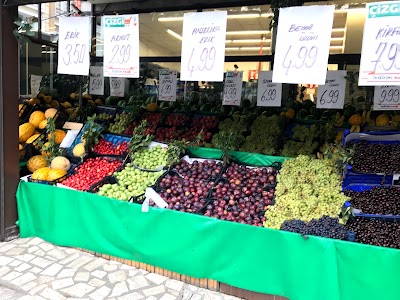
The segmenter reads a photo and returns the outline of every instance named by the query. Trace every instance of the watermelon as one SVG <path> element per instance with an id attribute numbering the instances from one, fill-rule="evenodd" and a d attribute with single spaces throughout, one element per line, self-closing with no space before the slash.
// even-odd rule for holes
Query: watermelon
<path id="1" fill-rule="evenodd" d="M 297 118 L 302 119 L 304 119 L 307 115 L 308 114 L 307 110 L 303 109 L 301 109 L 297 114 Z"/>

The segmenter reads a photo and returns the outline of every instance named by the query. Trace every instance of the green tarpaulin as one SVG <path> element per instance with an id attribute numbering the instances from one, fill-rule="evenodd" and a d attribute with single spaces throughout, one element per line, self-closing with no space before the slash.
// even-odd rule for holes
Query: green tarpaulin
<path id="1" fill-rule="evenodd" d="M 150 208 L 149 213 L 142 213 L 140 205 L 124 202 L 77 191 L 21 181 L 17 193 L 19 220 L 21 237 L 36 236 L 58 245 L 83 248 L 110 255 L 142 262 L 194 277 L 214 279 L 241 288 L 264 293 L 286 296 L 292 300 L 317 300 L 400 299 L 400 251 L 396 250 L 328 239 L 313 237 L 306 239 L 297 234 L 261 228 L 168 210 Z"/>

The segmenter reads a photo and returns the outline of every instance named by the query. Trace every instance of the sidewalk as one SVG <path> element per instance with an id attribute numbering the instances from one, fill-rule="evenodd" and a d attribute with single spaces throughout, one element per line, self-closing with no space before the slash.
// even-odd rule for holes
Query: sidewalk
<path id="1" fill-rule="evenodd" d="M 71 248 L 57 247 L 38 238 L 30 238 L 28 239 L 19 239 L 6 243 L 0 243 L 0 299 L 5 300 L 19 299 L 24 300 L 40 300 L 44 299 L 57 300 L 72 299 L 115 300 L 137 300 L 144 299 L 155 300 L 159 299 L 166 300 L 180 299 L 185 300 L 198 300 L 202 299 L 213 300 L 235 300 L 239 298 L 201 288 L 130 266 L 96 257 L 90 254 Z"/>

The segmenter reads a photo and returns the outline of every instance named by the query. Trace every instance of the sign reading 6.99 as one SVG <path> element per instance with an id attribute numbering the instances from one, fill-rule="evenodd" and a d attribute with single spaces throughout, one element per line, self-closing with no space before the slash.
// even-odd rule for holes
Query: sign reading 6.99
<path id="1" fill-rule="evenodd" d="M 272 71 L 263 71 L 259 73 L 258 78 L 257 101 L 257 106 L 270 107 L 281 107 L 282 89 L 282 84 L 278 83 L 272 83 Z"/>

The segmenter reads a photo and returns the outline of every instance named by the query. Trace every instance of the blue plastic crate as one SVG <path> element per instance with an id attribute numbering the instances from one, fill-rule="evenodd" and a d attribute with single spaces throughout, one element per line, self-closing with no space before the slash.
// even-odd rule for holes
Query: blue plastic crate
<path id="1" fill-rule="evenodd" d="M 123 143 L 121 142 L 125 142 L 129 143 L 131 139 L 131 138 L 124 136 L 113 134 L 105 134 L 102 138 L 108 142 L 111 142 L 116 145 Z"/>
<path id="2" fill-rule="evenodd" d="M 73 154 L 72 152 L 75 146 L 83 141 L 81 141 L 83 135 L 86 130 L 88 126 L 88 124 L 85 124 L 81 129 L 79 133 L 70 147 L 65 149 L 68 156 L 73 156 Z M 103 129 L 100 126 L 99 130 Z"/>

